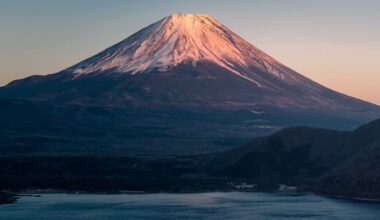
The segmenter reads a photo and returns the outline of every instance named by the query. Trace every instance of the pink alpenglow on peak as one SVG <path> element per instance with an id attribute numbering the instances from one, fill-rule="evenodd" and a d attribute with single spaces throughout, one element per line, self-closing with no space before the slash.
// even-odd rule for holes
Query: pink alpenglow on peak
<path id="1" fill-rule="evenodd" d="M 234 33 L 209 15 L 205 14 L 187 14 L 175 13 L 139 31 L 128 38 L 98 54 L 70 68 L 74 72 L 75 76 L 97 72 L 106 71 L 111 69 L 120 72 L 134 74 L 148 72 L 154 69 L 160 71 L 164 71 L 177 65 L 183 63 L 190 63 L 196 66 L 199 61 L 210 62 L 230 71 L 243 78 L 256 84 L 258 87 L 262 85 L 249 75 L 253 72 L 249 67 L 255 67 L 271 73 L 276 76 L 283 79 L 293 76 L 287 75 L 285 71 L 281 71 L 282 65 Z"/>

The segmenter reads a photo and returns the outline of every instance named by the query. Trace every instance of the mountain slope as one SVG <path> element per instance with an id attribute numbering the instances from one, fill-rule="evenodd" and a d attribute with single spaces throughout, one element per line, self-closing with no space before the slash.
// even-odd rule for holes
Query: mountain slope
<path id="1" fill-rule="evenodd" d="M 380 199 L 379 181 L 380 159 L 380 119 L 348 132 L 323 129 L 302 127 L 285 129 L 267 137 L 256 139 L 242 146 L 217 155 L 208 164 L 209 173 L 218 176 L 249 178 L 253 181 L 259 182 L 265 180 L 272 185 L 283 183 L 290 183 L 302 186 L 308 185 L 315 191 L 327 194 Z"/>
<path id="2" fill-rule="evenodd" d="M 375 199 L 380 199 L 380 120 L 376 120 L 354 131 L 352 136 L 350 142 L 355 144 L 358 148 L 355 154 L 350 157 L 325 176 L 323 178 L 320 184 L 316 187 L 319 192 L 328 194 L 345 196 L 366 198 Z"/>
<path id="3" fill-rule="evenodd" d="M 216 157 L 210 164 L 210 168 L 216 175 L 252 178 L 267 178 L 276 181 L 284 181 L 295 178 L 315 178 L 327 172 L 337 166 L 337 164 L 351 155 L 355 151 L 345 145 L 345 139 L 349 136 L 349 132 L 345 132 L 325 129 L 302 127 L 295 127 L 282 130 L 270 136 L 253 140 L 242 146 L 223 153 Z"/>

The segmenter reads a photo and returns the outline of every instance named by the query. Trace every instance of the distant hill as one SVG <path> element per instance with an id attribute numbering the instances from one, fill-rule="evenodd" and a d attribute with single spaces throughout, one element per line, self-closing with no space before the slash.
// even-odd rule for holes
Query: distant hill
<path id="1" fill-rule="evenodd" d="M 368 198 L 380 198 L 380 118 L 351 132 L 346 132 L 315 128 L 300 127 L 284 129 L 270 136 L 253 140 L 241 147 L 227 151 L 218 155 L 208 164 L 209 172 L 217 176 L 225 176 L 237 178 L 248 178 L 277 184 L 282 183 L 290 183 L 298 185 L 308 185 L 316 191 L 326 194 Z"/>

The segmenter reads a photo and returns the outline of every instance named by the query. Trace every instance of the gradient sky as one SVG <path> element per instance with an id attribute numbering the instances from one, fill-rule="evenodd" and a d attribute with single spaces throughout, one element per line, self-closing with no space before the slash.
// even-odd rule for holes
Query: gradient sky
<path id="1" fill-rule="evenodd" d="M 0 0 L 0 85 L 4 85 L 12 80 L 36 74 L 46 74 L 56 72 L 74 64 L 118 42 L 144 27 L 174 12 L 193 13 L 207 13 L 214 17 L 239 35 L 286 65 L 306 76 L 326 86 L 343 93 L 376 103 L 380 105 L 380 0 L 275 0 L 271 1 L 239 0 L 137 0 L 133 1 L 117 0 Z"/>

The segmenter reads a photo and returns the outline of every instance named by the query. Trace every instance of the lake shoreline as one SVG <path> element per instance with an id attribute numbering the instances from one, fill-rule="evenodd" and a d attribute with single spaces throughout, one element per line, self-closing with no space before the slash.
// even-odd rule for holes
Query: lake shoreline
<path id="1" fill-rule="evenodd" d="M 143 195 L 150 194 L 185 194 L 208 193 L 229 193 L 233 192 L 250 193 L 262 193 L 282 195 L 291 195 L 293 196 L 298 195 L 311 194 L 322 197 L 326 198 L 330 198 L 336 200 L 342 200 L 358 202 L 369 203 L 380 203 L 379 199 L 366 198 L 356 197 L 352 197 L 339 195 L 323 194 L 310 191 L 289 192 L 267 191 L 251 191 L 229 190 L 218 190 L 186 191 L 130 191 L 126 190 L 114 191 L 87 191 L 83 190 L 77 191 L 66 190 L 50 189 L 34 189 L 32 190 L 16 191 L 12 192 L 0 193 L 0 205 L 16 203 L 19 197 L 40 197 L 45 194 L 79 194 L 108 195 L 124 195 L 129 194 L 134 195 L 139 194 Z"/>
<path id="2" fill-rule="evenodd" d="M 332 220 L 338 219 L 353 220 L 359 219 L 378 220 L 380 215 L 379 204 L 371 203 L 360 203 L 347 200 L 332 199 L 309 193 L 290 194 L 286 193 L 213 192 L 197 193 L 165 193 L 143 194 L 130 193 L 116 194 L 103 193 L 93 194 L 80 194 L 69 192 L 58 194 L 45 192 L 45 194 L 34 195 L 30 194 L 19 195 L 19 201 L 15 204 L 0 206 L 0 219 L 19 220 L 27 219 L 32 220 L 48 219 L 61 220 L 75 220 L 90 219 L 94 220 L 113 219 L 155 219 L 159 220 L 174 219 L 241 219 L 245 220 L 254 219 L 280 220 L 295 219 L 304 219 L 317 220 L 321 219 Z"/>
<path id="3" fill-rule="evenodd" d="M 322 196 L 328 198 L 343 200 L 348 200 L 360 202 L 378 203 L 380 203 L 380 199 L 371 198 L 359 197 L 353 196 L 337 195 L 329 194 L 313 193 L 316 195 Z"/>
<path id="4" fill-rule="evenodd" d="M 0 205 L 11 204 L 17 202 L 17 195 L 12 193 L 6 192 L 1 192 L 0 190 Z"/>

